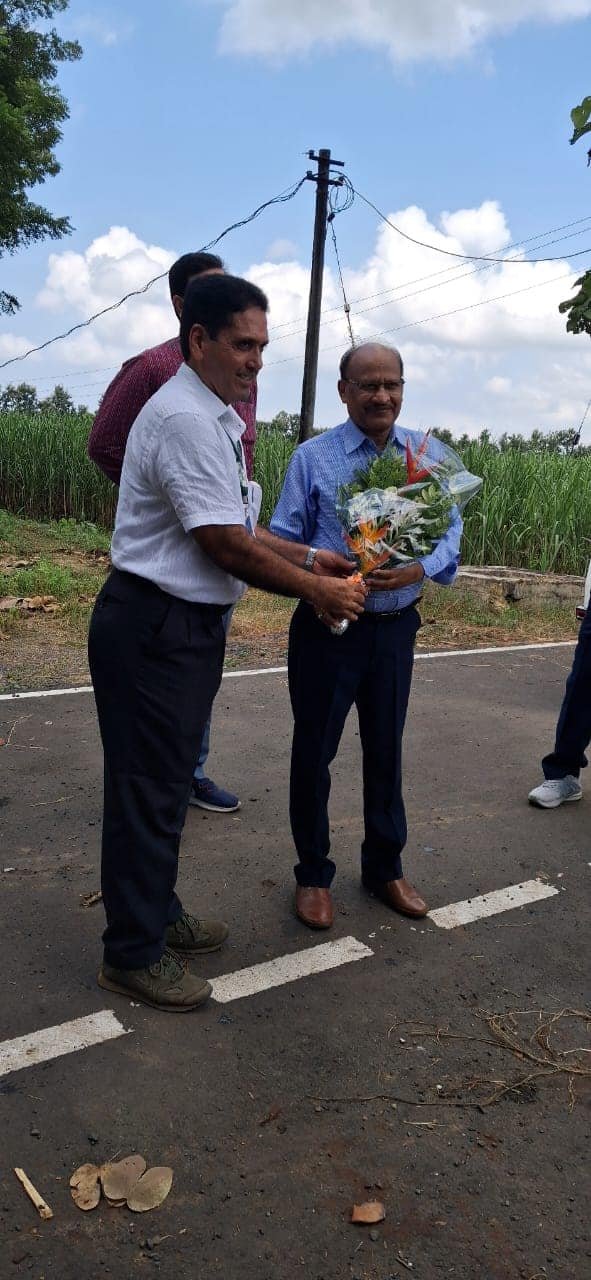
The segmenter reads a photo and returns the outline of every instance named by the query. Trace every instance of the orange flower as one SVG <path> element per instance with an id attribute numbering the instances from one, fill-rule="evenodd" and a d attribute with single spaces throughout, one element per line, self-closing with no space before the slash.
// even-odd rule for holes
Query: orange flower
<path id="1" fill-rule="evenodd" d="M 426 451 L 428 444 L 428 438 L 429 432 L 427 432 L 424 437 L 415 455 L 412 452 L 409 441 L 406 442 L 406 459 L 407 479 L 409 484 L 415 483 L 430 477 L 430 472 L 420 467 L 419 463 Z"/>
<path id="2" fill-rule="evenodd" d="M 376 545 L 388 531 L 387 525 L 378 529 L 370 522 L 361 522 L 358 527 L 358 533 L 351 535 L 345 534 L 347 543 L 354 553 L 358 561 L 362 576 L 386 563 L 391 558 L 388 550 L 378 553 L 375 549 Z"/>

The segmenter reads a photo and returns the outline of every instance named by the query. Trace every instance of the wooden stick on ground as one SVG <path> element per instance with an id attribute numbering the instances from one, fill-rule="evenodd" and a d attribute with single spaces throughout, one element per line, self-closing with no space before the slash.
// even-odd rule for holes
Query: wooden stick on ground
<path id="1" fill-rule="evenodd" d="M 53 1211 L 47 1204 L 40 1195 L 27 1176 L 23 1169 L 19 1168 L 14 1168 L 14 1172 L 21 1183 L 26 1193 L 38 1212 L 40 1217 L 44 1220 L 49 1220 L 53 1218 Z"/>

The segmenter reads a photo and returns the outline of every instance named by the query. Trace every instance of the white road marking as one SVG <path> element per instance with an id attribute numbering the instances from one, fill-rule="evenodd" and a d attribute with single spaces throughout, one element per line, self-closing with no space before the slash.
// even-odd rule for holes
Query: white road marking
<path id="1" fill-rule="evenodd" d="M 279 666 L 277 667 L 232 671 L 224 671 L 222 678 L 224 679 L 239 678 L 264 675 L 269 674 L 285 674 L 288 670 L 287 666 Z"/>
<path id="2" fill-rule="evenodd" d="M 317 945 L 215 978 L 211 980 L 213 999 L 221 1004 L 245 998 L 263 991 L 373 956 L 373 950 L 352 936 L 348 936 Z M 111 1010 L 103 1010 L 94 1014 L 0 1043 L 0 1076 L 129 1034 Z M 430 911 L 427 917 L 441 928 L 450 929 L 537 901 L 557 895 L 559 891 L 556 887 L 537 880 L 532 880 Z"/>
<path id="3" fill-rule="evenodd" d="M 463 650 L 447 651 L 441 650 L 415 653 L 415 660 L 486 655 L 501 653 L 508 653 L 568 647 L 574 647 L 576 640 L 557 642 L 544 642 L 510 646 L 491 647 Z M 80 687 L 18 692 L 0 695 L 0 701 L 11 701 L 92 693 L 92 686 L 82 686 Z M 242 678 L 272 674 L 287 674 L 287 666 L 223 672 L 223 679 Z"/>
<path id="4" fill-rule="evenodd" d="M 464 650 L 448 651 L 415 652 L 415 660 L 441 658 L 488 655 L 499 653 L 509 653 L 567 647 L 574 647 L 576 640 L 557 642 L 543 642 L 509 646 L 491 647 L 484 647 Z"/>
<path id="5" fill-rule="evenodd" d="M 62 696 L 92 693 L 92 686 L 83 686 L 79 687 L 63 688 L 47 690 L 18 692 L 0 695 L 0 701 L 13 701 L 37 698 L 41 698 Z"/>
<path id="6" fill-rule="evenodd" d="M 12 1072 L 122 1036 L 128 1033 L 110 1009 L 102 1011 L 20 1037 L 0 1043 L 0 1077 Z"/>
<path id="7" fill-rule="evenodd" d="M 213 997 L 216 1001 L 223 1003 L 251 996 L 265 990 L 278 986 L 355 961 L 374 955 L 371 949 L 351 936 L 315 946 L 212 979 Z"/>
<path id="8" fill-rule="evenodd" d="M 515 908 L 556 895 L 560 891 L 555 887 L 535 879 L 459 902 L 428 912 L 428 918 L 441 928 L 450 929 Z"/>

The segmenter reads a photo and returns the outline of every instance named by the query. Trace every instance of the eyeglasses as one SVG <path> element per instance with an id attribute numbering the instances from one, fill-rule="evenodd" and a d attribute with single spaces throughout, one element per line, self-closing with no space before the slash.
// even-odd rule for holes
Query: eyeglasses
<path id="1" fill-rule="evenodd" d="M 366 395 L 372 395 L 377 393 L 383 387 L 387 394 L 394 394 L 401 391 L 405 381 L 404 378 L 397 380 L 362 381 L 346 378 L 345 381 L 357 388 L 360 393 Z"/>

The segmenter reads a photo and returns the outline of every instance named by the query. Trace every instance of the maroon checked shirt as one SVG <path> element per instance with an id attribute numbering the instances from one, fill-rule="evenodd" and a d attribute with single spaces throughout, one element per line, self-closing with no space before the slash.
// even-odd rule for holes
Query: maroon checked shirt
<path id="1" fill-rule="evenodd" d="M 88 443 L 88 455 L 112 482 L 119 484 L 127 439 L 132 425 L 140 411 L 153 394 L 176 373 L 183 361 L 180 342 L 177 336 L 126 361 L 105 392 L 93 423 Z M 246 428 L 242 438 L 248 478 L 252 480 L 256 434 L 256 416 L 257 386 L 253 383 L 250 401 L 236 403 L 233 407 L 245 423 Z"/>

